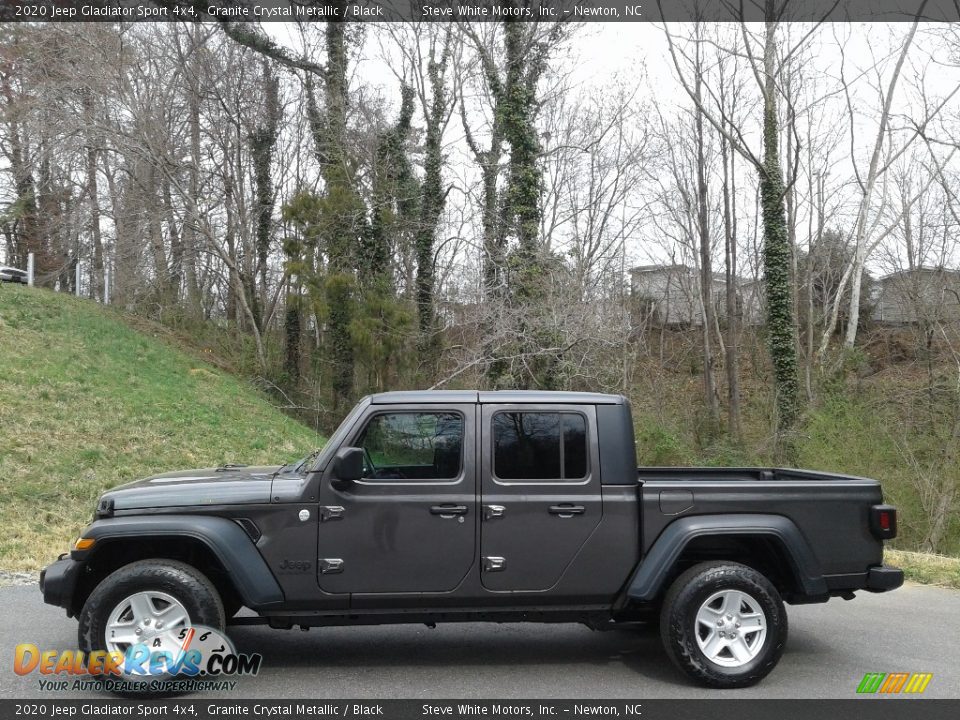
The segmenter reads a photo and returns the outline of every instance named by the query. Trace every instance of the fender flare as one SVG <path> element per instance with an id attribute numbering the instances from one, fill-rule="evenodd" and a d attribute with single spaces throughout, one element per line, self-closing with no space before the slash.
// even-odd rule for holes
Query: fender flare
<path id="1" fill-rule="evenodd" d="M 828 588 L 816 557 L 806 539 L 793 521 L 781 515 L 763 514 L 734 514 L 691 516 L 675 520 L 660 534 L 649 551 L 638 565 L 627 587 L 627 597 L 641 601 L 652 601 L 661 591 L 672 569 L 689 542 L 698 537 L 719 536 L 765 537 L 777 540 L 786 551 L 791 564 L 791 569 L 804 594 L 810 596 L 827 595 Z"/>
<path id="2" fill-rule="evenodd" d="M 228 574 L 246 606 L 254 609 L 282 603 L 285 598 L 281 588 L 251 539 L 237 523 L 225 517 L 191 515 L 154 515 L 142 516 L 116 517 L 94 521 L 83 533 L 83 537 L 97 540 L 91 550 L 84 553 L 72 552 L 74 560 L 84 560 L 97 552 L 97 546 L 105 540 L 154 539 L 161 545 L 165 537 L 186 537 L 200 542 L 216 557 Z"/>

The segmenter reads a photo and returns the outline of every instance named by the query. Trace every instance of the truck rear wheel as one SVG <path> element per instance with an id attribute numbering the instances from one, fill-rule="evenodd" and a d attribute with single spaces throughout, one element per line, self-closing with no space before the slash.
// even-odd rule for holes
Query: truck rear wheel
<path id="1" fill-rule="evenodd" d="M 689 676 L 701 684 L 717 688 L 738 688 L 754 684 L 771 672 L 782 655 L 788 635 L 788 621 L 781 597 L 769 580 L 751 567 L 732 562 L 700 563 L 680 575 L 668 590 L 661 611 L 661 638 L 672 661 Z"/>

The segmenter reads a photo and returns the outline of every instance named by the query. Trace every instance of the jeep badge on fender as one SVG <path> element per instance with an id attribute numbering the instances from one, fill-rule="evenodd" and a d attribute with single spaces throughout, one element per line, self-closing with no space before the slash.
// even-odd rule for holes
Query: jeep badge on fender
<path id="1" fill-rule="evenodd" d="M 302 560 L 291 560 L 285 559 L 280 562 L 279 567 L 281 571 L 306 572 L 311 568 L 311 562 Z"/>

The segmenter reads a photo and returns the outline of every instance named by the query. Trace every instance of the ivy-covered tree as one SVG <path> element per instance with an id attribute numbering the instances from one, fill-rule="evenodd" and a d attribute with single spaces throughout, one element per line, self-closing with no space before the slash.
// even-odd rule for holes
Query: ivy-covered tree
<path id="1" fill-rule="evenodd" d="M 415 230 L 419 206 L 420 184 L 413 170 L 408 148 L 411 139 L 414 108 L 414 91 L 405 83 L 401 88 L 400 110 L 396 123 L 378 135 L 372 172 L 370 224 L 360 249 L 358 264 L 360 282 L 358 310 L 351 323 L 351 335 L 360 365 L 365 372 L 367 390 L 379 391 L 385 390 L 407 365 L 404 352 L 411 332 L 412 318 L 409 307 L 397 297 L 394 279 L 393 260 L 395 253 L 410 243 Z"/>
<path id="2" fill-rule="evenodd" d="M 301 379 L 302 353 L 302 334 L 306 307 L 303 289 L 307 290 L 307 297 L 318 300 L 324 297 L 318 283 L 319 275 L 315 262 L 321 240 L 320 230 L 322 199 L 316 194 L 307 190 L 300 190 L 283 205 L 281 212 L 282 221 L 290 228 L 284 239 L 285 272 L 288 284 L 286 297 L 284 323 L 284 367 L 287 383 L 291 389 L 296 389 Z M 324 317 L 324 307 L 315 304 L 312 309 L 316 317 Z"/>
<path id="3" fill-rule="evenodd" d="M 556 40 L 560 25 L 544 40 L 535 39 L 528 25 L 512 19 L 504 20 L 505 73 L 496 109 L 498 122 L 509 150 L 506 185 L 501 196 L 501 232 L 516 242 L 508 260 L 508 304 L 516 308 L 525 307 L 534 310 L 545 301 L 549 272 L 547 253 L 539 236 L 542 216 L 543 174 L 540 155 L 541 149 L 536 120 L 540 104 L 537 91 L 540 80 L 547 66 L 547 58 L 551 42 Z M 527 322 L 538 313 L 520 312 L 516 355 L 525 358 L 507 378 L 501 378 L 496 382 L 518 388 L 554 389 L 559 385 L 559 351 L 550 350 L 559 346 L 559 340 L 547 329 Z"/>
<path id="4" fill-rule="evenodd" d="M 334 414 L 352 402 L 355 382 L 354 351 L 350 328 L 354 310 L 357 278 L 355 272 L 361 241 L 367 232 L 366 208 L 356 188 L 353 160 L 348 149 L 347 134 L 348 87 L 347 70 L 348 62 L 347 23 L 331 21 L 326 24 L 325 37 L 327 60 L 322 72 L 324 105 L 322 111 L 317 104 L 312 75 L 308 75 L 306 85 L 308 115 L 317 159 L 324 185 L 320 224 L 328 261 L 324 289 L 327 312 L 327 340 L 325 347 L 331 375 L 332 407 Z M 342 18 L 347 4 L 344 0 L 337 0 L 331 4 L 339 5 Z"/>
<path id="5" fill-rule="evenodd" d="M 400 111 L 396 123 L 378 137 L 373 170 L 370 228 L 361 247 L 359 263 L 361 273 L 367 286 L 379 285 L 383 291 L 393 292 L 393 279 L 391 266 L 392 252 L 413 232 L 419 207 L 420 184 L 413 171 L 408 154 L 414 108 L 414 90 L 407 85 L 402 85 Z"/>
<path id="6" fill-rule="evenodd" d="M 763 162 L 759 174 L 763 229 L 763 258 L 767 313 L 767 327 L 770 355 L 774 372 L 778 428 L 783 432 L 790 430 L 796 421 L 799 409 L 799 386 L 795 337 L 796 319 L 794 314 L 791 248 L 788 233 L 785 209 L 785 188 L 779 152 L 780 137 L 777 110 L 777 57 L 778 47 L 776 37 L 778 20 L 775 0 L 765 0 L 765 34 L 763 64 L 764 72 L 763 99 Z"/>
<path id="7" fill-rule="evenodd" d="M 271 239 L 274 197 L 274 189 L 271 171 L 274 149 L 278 140 L 281 111 L 279 96 L 279 80 L 271 70 L 269 62 L 264 59 L 261 64 L 263 88 L 263 111 L 248 137 L 253 165 L 256 202 L 256 274 L 259 280 L 259 293 L 251 291 L 254 319 L 259 329 L 263 331 L 263 308 L 266 304 L 268 259 Z"/>
<path id="8" fill-rule="evenodd" d="M 426 124 L 424 173 L 419 204 L 419 216 L 414 243 L 417 264 L 416 295 L 419 334 L 418 347 L 421 363 L 428 376 L 432 376 L 435 371 L 439 347 L 439 334 L 436 325 L 435 298 L 435 253 L 436 235 L 446 197 L 442 176 L 443 163 L 442 136 L 448 112 L 448 103 L 445 79 L 449 54 L 449 33 L 439 58 L 431 56 L 428 62 L 428 75 L 432 96 L 429 108 L 424 109 Z"/>

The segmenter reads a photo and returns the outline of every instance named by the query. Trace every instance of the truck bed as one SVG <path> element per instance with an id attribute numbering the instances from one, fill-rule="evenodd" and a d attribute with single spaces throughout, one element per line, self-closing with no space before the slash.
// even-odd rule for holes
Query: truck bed
<path id="1" fill-rule="evenodd" d="M 749 468 L 640 467 L 637 471 L 638 490 L 641 502 L 641 548 L 646 553 L 666 527 L 676 519 L 695 515 L 766 514 L 783 516 L 795 523 L 815 554 L 825 576 L 867 572 L 868 566 L 882 564 L 882 545 L 870 534 L 868 513 L 871 506 L 883 503 L 880 483 L 872 479 L 797 469 Z"/>

